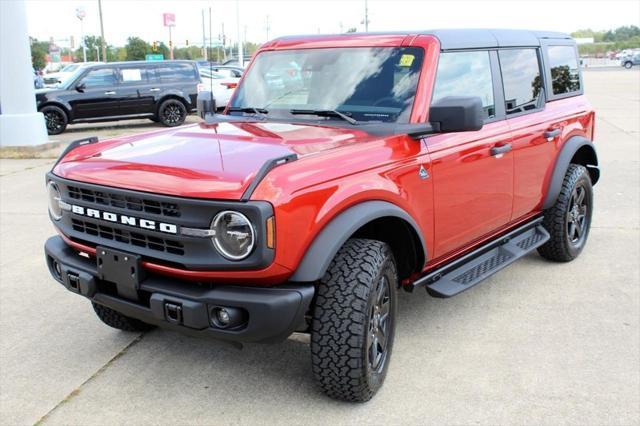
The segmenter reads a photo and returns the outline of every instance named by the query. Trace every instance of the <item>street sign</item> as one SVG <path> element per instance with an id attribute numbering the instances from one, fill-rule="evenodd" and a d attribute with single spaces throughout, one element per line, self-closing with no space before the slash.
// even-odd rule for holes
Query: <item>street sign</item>
<path id="1" fill-rule="evenodd" d="M 146 54 L 145 56 L 145 60 L 148 61 L 160 61 L 164 60 L 164 58 L 163 54 Z"/>
<path id="2" fill-rule="evenodd" d="M 163 22 L 165 27 L 171 27 L 175 26 L 175 14 L 171 13 L 163 13 Z"/>

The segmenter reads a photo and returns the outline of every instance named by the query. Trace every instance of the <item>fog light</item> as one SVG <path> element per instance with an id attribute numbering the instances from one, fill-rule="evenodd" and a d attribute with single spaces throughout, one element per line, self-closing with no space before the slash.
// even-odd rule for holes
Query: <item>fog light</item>
<path id="1" fill-rule="evenodd" d="M 229 324 L 230 318 L 229 312 L 225 309 L 223 308 L 219 308 L 216 315 L 218 320 L 221 325 L 225 326 Z"/>
<path id="2" fill-rule="evenodd" d="M 248 314 L 244 309 L 232 307 L 227 307 L 215 306 L 210 308 L 210 322 L 213 327 L 223 329 L 235 329 L 244 325 L 246 325 L 248 318 Z"/>
<path id="3" fill-rule="evenodd" d="M 62 273 L 60 264 L 55 260 L 53 260 L 53 268 L 55 272 L 56 276 L 56 278 L 61 279 L 62 279 Z"/>

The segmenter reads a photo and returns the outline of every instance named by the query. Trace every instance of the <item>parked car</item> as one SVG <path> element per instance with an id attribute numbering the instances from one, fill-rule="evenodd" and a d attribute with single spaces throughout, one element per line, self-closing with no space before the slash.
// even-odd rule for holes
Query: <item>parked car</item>
<path id="1" fill-rule="evenodd" d="M 223 62 L 222 65 L 233 66 L 240 66 L 238 57 L 233 57 Z M 252 57 L 252 55 L 243 55 L 243 63 L 244 61 L 243 67 L 246 67 L 249 62 L 251 61 Z"/>
<path id="2" fill-rule="evenodd" d="M 46 74 L 44 78 L 44 82 L 46 87 L 55 87 L 70 76 L 80 69 L 99 64 L 102 64 L 102 62 L 82 62 L 80 63 L 71 63 L 66 65 L 59 71 L 51 73 Z"/>
<path id="3" fill-rule="evenodd" d="M 73 142 L 46 176 L 50 217 L 58 233 L 45 243 L 46 261 L 53 278 L 69 290 L 90 300 L 99 319 L 113 328 L 141 332 L 157 325 L 194 336 L 210 337 L 236 343 L 281 341 L 295 331 L 309 333 L 313 376 L 328 396 L 347 401 L 368 401 L 383 384 L 391 361 L 396 323 L 409 317 L 399 316 L 398 291 L 423 289 L 436 298 L 454 297 L 535 250 L 554 263 L 576 259 L 586 246 L 594 207 L 592 186 L 599 180 L 598 161 L 593 143 L 595 114 L 585 95 L 575 42 L 566 34 L 509 30 L 437 30 L 431 31 L 282 38 L 262 45 L 224 114 L 214 114 L 210 93 L 200 92 L 198 103 L 203 122 L 175 130 L 101 141 L 93 138 Z M 292 88 L 278 80 L 272 87 L 265 76 L 293 63 L 303 72 Z M 429 359 L 429 352 L 402 356 L 406 360 Z M 403 351 L 416 351 L 408 343 Z"/>
<path id="4" fill-rule="evenodd" d="M 640 65 L 640 52 L 636 52 L 633 54 L 625 57 L 621 59 L 621 65 L 627 69 L 631 69 L 634 65 Z"/>
<path id="5" fill-rule="evenodd" d="M 211 72 L 209 68 L 200 68 L 199 70 L 202 84 L 199 86 L 200 90 L 207 90 L 212 92 L 215 98 L 217 107 L 222 108 L 226 107 L 234 92 L 241 77 L 226 76 L 217 72 Z"/>
<path id="6" fill-rule="evenodd" d="M 201 79 L 194 61 L 155 61 L 153 62 L 124 62 L 90 66 L 79 68 L 55 89 L 45 89 L 36 91 L 37 107 L 45 116 L 49 134 L 60 134 L 70 123 L 109 121 L 143 118 L 147 118 L 167 126 L 176 126 L 183 123 L 188 113 L 194 110 L 196 106 L 197 89 Z"/>

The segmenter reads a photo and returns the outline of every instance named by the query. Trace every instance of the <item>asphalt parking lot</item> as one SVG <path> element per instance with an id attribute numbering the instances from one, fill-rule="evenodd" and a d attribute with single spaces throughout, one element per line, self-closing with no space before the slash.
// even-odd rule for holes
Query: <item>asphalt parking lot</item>
<path id="1" fill-rule="evenodd" d="M 212 341 L 199 340 L 162 330 L 141 334 L 115 331 L 99 322 L 87 301 L 64 290 L 48 276 L 42 252 L 43 241 L 55 231 L 48 220 L 43 176 L 53 160 L 0 160 L 0 424 L 8 424 L 194 424 L 439 424 L 624 425 L 639 424 L 640 408 L 640 71 L 585 71 L 586 92 L 597 111 L 596 138 L 603 176 L 595 189 L 596 208 L 589 242 L 581 257 L 569 264 L 552 264 L 533 253 L 475 288 L 449 300 L 432 299 L 423 292 L 400 295 L 398 332 L 387 381 L 380 393 L 369 404 L 345 404 L 327 399 L 313 384 L 308 347 L 302 340 L 290 340 L 277 346 L 249 345 L 240 351 Z"/>

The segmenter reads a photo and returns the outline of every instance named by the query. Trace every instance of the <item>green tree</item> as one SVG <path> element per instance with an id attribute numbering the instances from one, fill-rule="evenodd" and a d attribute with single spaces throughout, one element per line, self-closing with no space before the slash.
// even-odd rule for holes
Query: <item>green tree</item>
<path id="1" fill-rule="evenodd" d="M 134 60 L 144 60 L 146 53 L 150 52 L 151 48 L 149 44 L 140 38 L 134 36 L 128 38 L 125 47 L 126 53 L 126 57 L 125 59 L 129 61 Z"/>
<path id="2" fill-rule="evenodd" d="M 49 43 L 45 41 L 39 41 L 34 38 L 30 38 L 32 63 L 33 67 L 39 70 L 43 69 L 47 63 L 47 58 L 49 46 Z"/>

